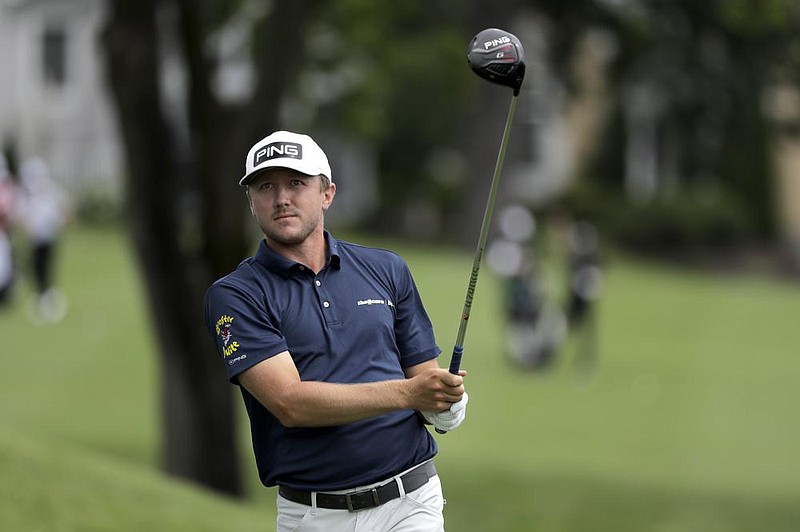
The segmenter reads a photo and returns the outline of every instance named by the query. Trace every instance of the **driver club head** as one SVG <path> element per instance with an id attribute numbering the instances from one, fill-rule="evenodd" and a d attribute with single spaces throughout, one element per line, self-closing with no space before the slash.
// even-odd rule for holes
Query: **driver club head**
<path id="1" fill-rule="evenodd" d="M 467 54 L 467 60 L 472 70 L 479 76 L 493 83 L 510 87 L 514 90 L 514 96 L 518 95 L 524 78 L 525 70 L 525 64 L 524 51 L 521 43 L 515 35 L 501 29 L 489 28 L 477 33 L 470 42 Z"/>

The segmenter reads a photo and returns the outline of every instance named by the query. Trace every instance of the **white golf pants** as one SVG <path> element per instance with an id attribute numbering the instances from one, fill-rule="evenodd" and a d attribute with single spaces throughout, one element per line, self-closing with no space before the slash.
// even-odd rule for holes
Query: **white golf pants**
<path id="1" fill-rule="evenodd" d="M 410 493 L 405 494 L 399 481 L 401 496 L 377 507 L 353 512 L 346 510 L 320 508 L 293 502 L 277 495 L 277 532 L 444 532 L 444 524 L 443 513 L 444 501 L 440 479 L 438 475 L 429 479 L 426 484 Z M 359 487 L 358 489 L 369 489 L 382 483 Z"/>

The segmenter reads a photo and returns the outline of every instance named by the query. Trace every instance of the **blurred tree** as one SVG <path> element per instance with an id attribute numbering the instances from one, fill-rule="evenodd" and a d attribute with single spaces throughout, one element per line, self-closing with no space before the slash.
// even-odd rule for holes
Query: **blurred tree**
<path id="1" fill-rule="evenodd" d="M 132 240 L 141 268 L 161 355 L 161 384 L 163 409 L 162 458 L 165 471 L 231 494 L 242 493 L 231 388 L 225 380 L 203 321 L 202 304 L 205 291 L 212 281 L 232 270 L 250 250 L 245 221 L 247 208 L 236 181 L 241 171 L 242 155 L 263 132 L 277 126 L 280 96 L 294 82 L 303 61 L 302 40 L 297 39 L 318 2 L 311 1 L 273 2 L 268 13 L 254 9 L 254 3 L 224 1 L 110 0 L 109 20 L 103 37 L 110 85 L 114 96 L 127 158 L 127 200 Z M 248 10 L 255 66 L 252 94 L 238 102 L 226 103 L 215 90 L 216 63 L 209 51 L 211 35 L 243 10 Z M 185 91 L 177 100 L 182 109 L 167 99 L 177 72 L 183 74 Z M 178 54 L 178 69 L 168 69 L 166 62 Z"/>
<path id="2" fill-rule="evenodd" d="M 698 205 L 697 213 L 707 212 L 709 234 L 702 236 L 708 244 L 720 233 L 715 228 L 735 220 L 721 220 L 738 209 L 738 239 L 749 235 L 766 239 L 775 233 L 773 180 L 770 156 L 771 130 L 763 109 L 764 93 L 779 80 L 789 78 L 796 84 L 800 20 L 800 5 L 790 0 L 716 0 L 704 3 L 687 0 L 578 0 L 566 2 L 542 1 L 534 4 L 552 22 L 553 47 L 551 60 L 569 91 L 577 90 L 573 71 L 566 67 L 577 42 L 590 27 L 603 27 L 615 36 L 618 47 L 610 81 L 614 87 L 614 111 L 593 162 L 582 168 L 583 181 L 579 186 L 593 188 L 595 195 L 581 204 L 587 210 L 602 211 L 604 202 L 614 206 L 605 213 L 615 218 L 633 211 L 619 208 L 624 196 L 635 211 L 656 203 L 672 209 L 671 224 L 680 225 L 681 207 L 689 202 Z M 623 221 L 620 225 L 638 231 L 642 229 Z M 688 223 L 680 231 L 691 230 Z"/>
<path id="3" fill-rule="evenodd" d="M 370 230 L 433 239 L 440 237 L 444 229 L 439 214 L 467 196 L 462 169 L 469 165 L 464 161 L 475 154 L 463 150 L 462 122 L 464 110 L 476 102 L 476 89 L 480 84 L 466 66 L 466 49 L 470 38 L 487 24 L 503 26 L 513 17 L 500 7 L 521 3 L 517 1 L 472 2 L 412 0 L 387 4 L 363 0 L 339 0 L 329 4 L 328 9 L 319 16 L 318 35 L 328 35 L 326 53 L 317 55 L 313 69 L 329 73 L 327 79 L 337 86 L 335 72 L 350 74 L 348 79 L 357 78 L 335 97 L 318 103 L 316 120 L 366 142 L 376 151 L 379 206 L 363 225 Z M 476 154 L 488 160 L 493 158 L 489 150 Z"/>

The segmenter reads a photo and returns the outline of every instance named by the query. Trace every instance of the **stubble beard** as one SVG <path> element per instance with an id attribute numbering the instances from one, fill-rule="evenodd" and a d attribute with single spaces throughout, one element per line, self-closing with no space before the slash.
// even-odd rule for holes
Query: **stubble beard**
<path id="1" fill-rule="evenodd" d="M 262 229 L 268 241 L 274 242 L 283 246 L 294 246 L 302 243 L 311 235 L 315 232 L 319 224 L 319 218 L 313 219 L 303 219 L 301 224 L 298 228 L 290 227 L 291 228 L 270 226 L 269 224 L 263 224 Z"/>

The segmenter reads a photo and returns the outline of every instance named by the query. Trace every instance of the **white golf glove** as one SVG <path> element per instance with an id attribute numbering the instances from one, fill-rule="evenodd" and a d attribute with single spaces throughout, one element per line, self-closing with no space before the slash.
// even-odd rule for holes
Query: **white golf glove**
<path id="1" fill-rule="evenodd" d="M 436 429 L 447 432 L 451 431 L 458 427 L 466 417 L 466 408 L 468 401 L 468 395 L 465 391 L 461 400 L 451 405 L 450 409 L 441 412 L 421 411 L 420 413 L 427 422 L 432 424 Z"/>

